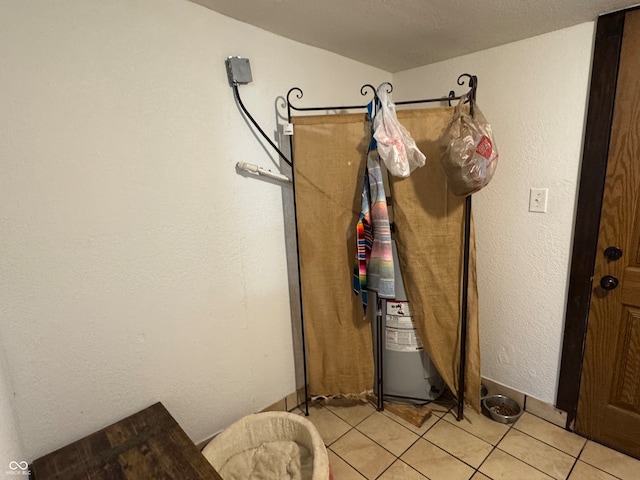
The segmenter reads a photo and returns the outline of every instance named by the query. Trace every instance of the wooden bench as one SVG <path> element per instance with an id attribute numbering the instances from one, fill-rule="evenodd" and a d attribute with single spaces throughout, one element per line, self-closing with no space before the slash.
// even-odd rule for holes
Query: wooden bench
<path id="1" fill-rule="evenodd" d="M 190 480 L 223 480 L 220 476 L 200 452 L 182 429 L 161 403 L 156 403 L 148 408 L 69 445 L 35 460 L 31 466 L 32 479 L 38 480 L 167 480 L 171 479 Z"/>

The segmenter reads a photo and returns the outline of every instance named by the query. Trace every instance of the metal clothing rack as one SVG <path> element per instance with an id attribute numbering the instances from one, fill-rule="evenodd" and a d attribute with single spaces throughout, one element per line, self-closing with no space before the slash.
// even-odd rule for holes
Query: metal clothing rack
<path id="1" fill-rule="evenodd" d="M 460 360 L 457 399 L 457 421 L 463 420 L 464 412 L 464 396 L 466 380 L 467 337 L 468 317 L 468 296 L 471 208 L 472 208 L 471 195 L 465 198 L 464 223 L 463 267 L 460 320 Z M 232 86 L 237 103 L 245 115 L 278 154 L 292 169 L 293 198 L 298 278 L 301 284 L 301 274 L 296 200 L 295 193 L 295 182 L 293 138 L 289 136 L 289 143 L 291 155 L 289 160 L 265 133 L 245 107 L 239 95 L 238 83 L 234 82 Z M 465 94 L 457 96 L 453 90 L 445 97 L 403 101 L 396 101 L 394 105 L 415 105 L 428 103 L 445 102 L 451 105 L 451 101 L 467 97 L 470 107 L 470 113 L 473 117 L 478 80 L 475 75 L 464 73 L 457 78 L 458 86 L 468 85 L 469 91 Z M 378 410 L 384 410 L 383 354 L 384 350 L 381 314 L 379 308 L 376 313 L 377 327 L 377 340 L 376 344 L 377 374 L 376 382 L 378 394 L 377 403 Z M 287 110 L 287 122 L 291 123 L 292 111 L 301 112 L 336 110 L 351 110 L 366 109 L 367 105 L 352 105 L 305 107 L 297 107 L 292 104 L 292 93 L 298 101 L 304 96 L 301 88 L 293 87 L 286 94 Z M 302 306 L 302 288 L 299 289 L 301 332 L 305 402 L 305 415 L 309 416 L 309 401 L 304 313 Z M 371 90 L 376 101 L 378 100 L 377 90 L 373 85 L 365 84 L 359 89 L 362 96 L 368 95 L 367 90 Z M 430 400 L 396 395 L 388 395 L 389 397 L 430 402 Z M 388 94 L 394 89 L 390 82 L 384 82 L 379 88 L 386 86 Z"/>

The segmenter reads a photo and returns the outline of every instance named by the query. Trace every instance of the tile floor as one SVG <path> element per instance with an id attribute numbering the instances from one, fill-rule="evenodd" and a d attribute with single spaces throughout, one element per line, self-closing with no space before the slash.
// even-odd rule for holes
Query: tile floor
<path id="1" fill-rule="evenodd" d="M 640 480 L 640 461 L 624 455 L 562 429 L 527 412 L 513 425 L 504 425 L 469 410 L 465 410 L 465 420 L 457 422 L 453 411 L 444 406 L 434 405 L 432 415 L 422 427 L 418 428 L 389 412 L 377 412 L 371 405 L 358 402 L 333 402 L 326 405 L 317 403 L 310 406 L 310 420 L 314 423 L 327 445 L 330 462 L 335 480 L 360 480 L 364 479 L 397 480 L 550 480 L 605 480 L 609 479 Z"/>

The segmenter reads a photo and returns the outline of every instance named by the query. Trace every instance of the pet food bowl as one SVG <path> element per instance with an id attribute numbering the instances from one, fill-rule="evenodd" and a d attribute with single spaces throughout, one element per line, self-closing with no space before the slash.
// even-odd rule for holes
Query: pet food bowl
<path id="1" fill-rule="evenodd" d="M 480 397 L 481 395 L 481 400 L 488 396 L 489 392 L 487 387 L 483 384 L 481 384 L 481 390 Z"/>
<path id="2" fill-rule="evenodd" d="M 510 398 L 503 395 L 487 395 L 482 401 L 483 406 L 488 412 L 493 420 L 501 423 L 508 424 L 513 423 L 522 415 L 523 411 L 517 402 Z"/>

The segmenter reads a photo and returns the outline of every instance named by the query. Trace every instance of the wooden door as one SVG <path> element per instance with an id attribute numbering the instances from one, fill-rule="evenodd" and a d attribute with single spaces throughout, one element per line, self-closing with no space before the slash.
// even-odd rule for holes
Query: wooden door
<path id="1" fill-rule="evenodd" d="M 596 257 L 575 429 L 578 433 L 636 457 L 640 458 L 640 34 L 640 9 L 626 13 L 625 19 L 604 193 Z"/>

